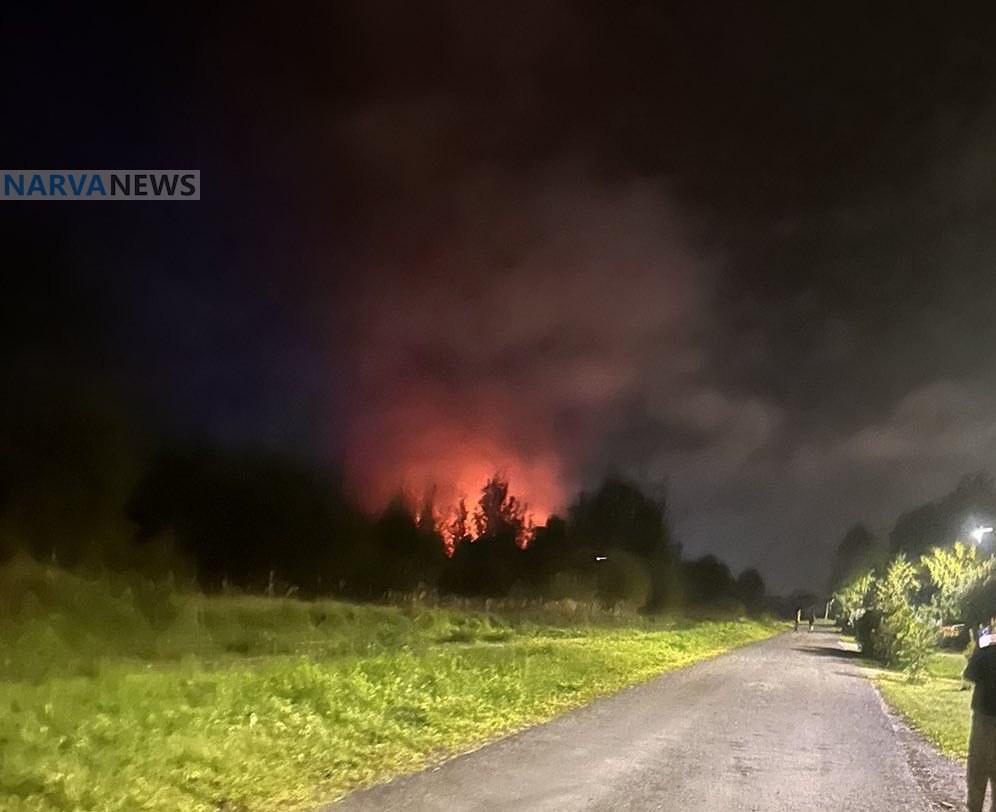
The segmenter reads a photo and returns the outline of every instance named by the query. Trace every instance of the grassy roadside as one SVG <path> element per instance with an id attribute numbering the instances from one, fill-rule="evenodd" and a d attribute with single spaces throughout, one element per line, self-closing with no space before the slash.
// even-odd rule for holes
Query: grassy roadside
<path id="1" fill-rule="evenodd" d="M 971 691 L 962 689 L 961 675 L 966 665 L 965 656 L 955 653 L 936 653 L 931 658 L 924 681 L 913 685 L 903 674 L 885 670 L 875 670 L 875 681 L 889 706 L 903 717 L 946 755 L 963 761 L 967 759 L 969 733 L 971 724 Z"/>
<path id="2" fill-rule="evenodd" d="M 498 613 L 235 597 L 144 593 L 137 585 L 83 582 L 55 571 L 32 571 L 0 584 L 0 808 L 7 810 L 267 810 L 303 808 L 336 798 L 349 789 L 419 767 L 655 675 L 775 633 L 780 626 L 743 620 L 723 622 L 614 616 L 573 606 L 521 607 Z"/>

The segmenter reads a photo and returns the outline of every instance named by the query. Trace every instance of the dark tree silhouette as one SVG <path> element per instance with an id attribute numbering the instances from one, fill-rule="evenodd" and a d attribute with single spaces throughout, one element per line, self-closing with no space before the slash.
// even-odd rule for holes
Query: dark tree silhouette
<path id="1" fill-rule="evenodd" d="M 963 537 L 968 529 L 965 525 L 967 520 L 985 521 L 991 524 L 996 515 L 996 491 L 992 476 L 981 472 L 962 477 L 955 490 L 938 500 L 924 505 L 905 514 L 898 519 L 889 537 L 889 550 L 891 557 L 901 552 L 914 561 L 931 546 L 943 546 Z"/>
<path id="2" fill-rule="evenodd" d="M 735 586 L 735 595 L 749 613 L 755 614 L 763 610 L 765 605 L 765 584 L 759 572 L 753 568 L 748 568 L 743 571 L 737 579 Z"/>
<path id="3" fill-rule="evenodd" d="M 573 539 L 569 536 L 566 521 L 556 516 L 551 516 L 544 525 L 536 528 L 532 539 L 522 554 L 523 562 L 522 570 L 525 581 L 536 590 L 541 590 L 557 573 L 582 568 L 591 561 L 592 553 L 576 545 Z"/>
<path id="4" fill-rule="evenodd" d="M 645 561 L 650 574 L 650 595 L 647 604 L 653 608 L 663 607 L 674 594 L 673 577 L 678 551 L 671 543 L 664 501 L 650 498 L 634 484 L 618 478 L 609 478 L 593 493 L 582 493 L 569 511 L 569 530 L 577 546 L 601 553 L 613 549 L 631 554 Z"/>
<path id="5" fill-rule="evenodd" d="M 130 514 L 139 527 L 140 539 L 147 540 L 167 531 L 173 535 L 180 550 L 196 563 L 199 580 L 205 588 L 216 588 L 225 583 L 252 588 L 266 587 L 274 576 L 309 593 L 338 590 L 367 597 L 371 592 L 358 584 L 369 537 L 361 517 L 345 497 L 337 482 L 298 462 L 264 452 L 203 446 L 189 447 L 157 456 L 132 499 Z"/>
<path id="6" fill-rule="evenodd" d="M 692 561 L 682 563 L 682 580 L 685 598 L 690 605 L 707 605 L 735 599 L 735 583 L 728 566 L 711 554 Z"/>
<path id="7" fill-rule="evenodd" d="M 11 452 L 0 471 L 0 539 L 14 539 L 18 549 L 65 564 L 88 563 L 155 574 L 190 573 L 207 590 L 235 587 L 277 595 L 293 590 L 303 596 L 333 595 L 376 601 L 390 591 L 411 591 L 421 587 L 467 596 L 506 596 L 515 585 L 535 595 L 598 599 L 607 606 L 622 602 L 657 610 L 680 597 L 680 548 L 670 542 L 664 502 L 647 496 L 634 484 L 615 478 L 577 498 L 566 521 L 555 516 L 534 530 L 524 504 L 510 492 L 508 482 L 498 474 L 486 481 L 472 512 L 462 499 L 448 522 L 441 521 L 430 491 L 417 508 L 401 496 L 373 516 L 359 507 L 335 475 L 297 459 L 256 448 L 236 448 L 210 443 L 166 443 L 157 453 L 143 454 L 112 421 L 38 414 L 38 432 L 2 430 L 4 449 Z M 730 597 L 732 580 L 724 566 L 714 560 L 686 566 L 697 602 Z M 744 603 L 752 605 L 764 590 L 759 578 L 746 573 L 738 587 Z"/>
<path id="8" fill-rule="evenodd" d="M 383 594 L 388 590 L 411 591 L 419 587 L 432 588 L 436 586 L 446 562 L 445 548 L 435 523 L 431 500 L 425 501 L 417 517 L 404 499 L 399 497 L 383 512 L 375 524 L 367 563 L 369 568 L 364 579 L 372 592 Z"/>
<path id="9" fill-rule="evenodd" d="M 828 587 L 831 594 L 855 576 L 869 569 L 876 569 L 884 564 L 887 557 L 886 545 L 871 534 L 860 522 L 851 527 L 839 543 L 835 553 Z"/>
<path id="10" fill-rule="evenodd" d="M 444 528 L 444 539 L 452 554 L 457 545 L 470 540 L 471 532 L 470 517 L 465 498 L 461 497 L 455 507 L 451 518 Z"/>
<path id="11" fill-rule="evenodd" d="M 515 497 L 509 494 L 509 482 L 496 472 L 484 485 L 473 519 L 476 539 L 499 538 L 512 538 L 519 547 L 524 547 L 528 541 L 528 523 L 525 514 L 526 506 Z"/>
<path id="12" fill-rule="evenodd" d="M 523 547 L 528 541 L 530 529 L 526 518 L 524 505 L 510 494 L 507 480 L 496 474 L 484 485 L 473 519 L 476 536 L 466 537 L 455 545 L 451 562 L 442 579 L 443 589 L 457 594 L 485 596 L 504 596 L 521 576 L 523 563 Z"/>
<path id="13" fill-rule="evenodd" d="M 7 416 L 9 421 L 0 425 L 0 544 L 8 537 L 29 554 L 70 566 L 83 563 L 105 563 L 120 567 L 134 562 L 129 552 L 134 528 L 125 515 L 125 507 L 141 474 L 142 458 L 139 441 L 125 419 L 112 407 L 99 402 L 63 397 L 61 402 Z"/>

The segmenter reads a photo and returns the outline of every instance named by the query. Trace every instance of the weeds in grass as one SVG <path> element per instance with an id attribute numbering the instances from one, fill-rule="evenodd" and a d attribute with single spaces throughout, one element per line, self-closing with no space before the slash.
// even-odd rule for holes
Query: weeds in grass
<path id="1" fill-rule="evenodd" d="M 695 621 L 592 613 L 590 608 L 507 606 L 502 610 L 356 605 L 332 601 L 305 602 L 244 596 L 209 597 L 109 579 L 86 581 L 61 571 L 19 563 L 19 572 L 0 571 L 0 807 L 18 812 L 160 810 L 293 809 L 333 799 L 355 787 L 421 767 L 446 754 L 465 749 L 665 671 L 773 633 L 775 625 L 741 620 Z"/>
<path id="2" fill-rule="evenodd" d="M 964 690 L 961 676 L 966 664 L 963 655 L 951 653 L 936 653 L 929 660 L 926 670 L 913 680 L 900 673 L 884 670 L 876 671 L 876 681 L 888 704 L 948 756 L 964 761 L 967 757 L 971 717 L 971 690 Z"/>

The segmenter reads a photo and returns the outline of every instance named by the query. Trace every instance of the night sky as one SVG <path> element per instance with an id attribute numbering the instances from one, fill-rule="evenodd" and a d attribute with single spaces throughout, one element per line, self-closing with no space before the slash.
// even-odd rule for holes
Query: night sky
<path id="1" fill-rule="evenodd" d="M 961 475 L 996 463 L 996 85 L 996 10 L 964 5 L 957 15 L 935 3 L 729 5 L 577 2 L 354 2 L 165 8 L 163 18 L 137 11 L 131 19 L 24 11 L 4 24 L 3 154 L 13 168 L 201 169 L 202 199 L 197 203 L 3 204 L 2 360 L 18 390 L 69 377 L 119 393 L 138 420 L 175 432 L 266 446 L 341 467 L 371 507 L 403 485 L 415 491 L 435 482 L 443 500 L 474 493 L 495 468 L 541 514 L 558 509 L 611 470 L 668 490 L 676 532 L 689 554 L 718 553 L 736 570 L 757 565 L 775 589 L 823 585 L 834 545 L 855 520 L 886 532 L 899 513 L 952 489 Z"/>

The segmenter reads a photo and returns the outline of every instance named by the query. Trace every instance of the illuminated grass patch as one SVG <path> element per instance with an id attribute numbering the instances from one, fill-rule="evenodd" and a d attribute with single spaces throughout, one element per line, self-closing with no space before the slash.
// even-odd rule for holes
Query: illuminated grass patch
<path id="1" fill-rule="evenodd" d="M 335 799 L 351 789 L 409 771 L 660 673 L 775 633 L 777 626 L 749 621 L 671 621 L 607 615 L 581 623 L 544 621 L 542 610 L 503 614 L 245 598 L 171 597 L 178 609 L 171 622 L 141 641 L 132 638 L 143 622 L 125 612 L 126 600 L 119 596 L 117 621 L 97 623 L 75 643 L 62 635 L 87 621 L 36 607 L 30 619 L 6 620 L 0 636 L 7 677 L 0 683 L 0 808 L 7 810 L 264 810 L 305 808 Z M 10 656 L 25 657 L 22 674 Z"/>
<path id="2" fill-rule="evenodd" d="M 960 654 L 933 654 L 924 682 L 912 683 L 903 675 L 895 672 L 883 671 L 877 673 L 876 681 L 888 704 L 948 756 L 966 761 L 971 719 L 970 703 L 972 691 L 962 689 L 961 675 L 966 665 L 966 659 Z"/>

